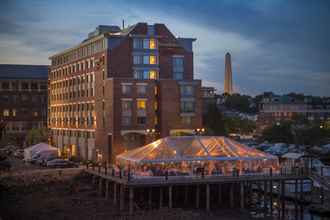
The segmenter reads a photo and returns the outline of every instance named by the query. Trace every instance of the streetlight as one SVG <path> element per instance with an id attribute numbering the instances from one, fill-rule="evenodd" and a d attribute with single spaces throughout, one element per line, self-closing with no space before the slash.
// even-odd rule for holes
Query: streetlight
<path id="1" fill-rule="evenodd" d="M 152 137 L 152 141 L 154 141 L 154 136 L 156 133 L 156 129 L 152 128 L 153 129 L 146 129 L 146 135 L 150 135 Z"/>
<path id="2" fill-rule="evenodd" d="M 196 128 L 195 130 L 195 134 L 200 135 L 204 133 L 205 132 L 205 128 Z"/>

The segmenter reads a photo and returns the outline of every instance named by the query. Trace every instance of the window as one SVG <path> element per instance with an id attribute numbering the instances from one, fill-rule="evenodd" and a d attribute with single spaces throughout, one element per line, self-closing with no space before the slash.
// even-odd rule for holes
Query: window
<path id="1" fill-rule="evenodd" d="M 3 116 L 5 117 L 9 117 L 9 110 L 8 109 L 4 109 L 3 112 Z"/>
<path id="2" fill-rule="evenodd" d="M 130 94 L 131 92 L 131 85 L 123 84 L 122 87 L 122 94 Z"/>
<path id="3" fill-rule="evenodd" d="M 155 70 L 136 70 L 135 69 L 134 74 L 135 79 L 157 79 L 158 77 L 158 72 Z"/>
<path id="4" fill-rule="evenodd" d="M 131 117 L 127 116 L 122 116 L 121 120 L 121 124 L 124 126 L 129 126 L 131 123 Z"/>
<path id="5" fill-rule="evenodd" d="M 155 34 L 155 30 L 154 25 L 148 25 L 147 30 L 147 34 L 153 36 Z"/>
<path id="6" fill-rule="evenodd" d="M 195 105 L 194 101 L 181 101 L 181 112 L 184 113 L 191 113 L 195 111 Z"/>
<path id="7" fill-rule="evenodd" d="M 133 58 L 133 64 L 142 64 L 142 56 L 136 55 L 134 55 Z"/>
<path id="8" fill-rule="evenodd" d="M 16 109 L 12 109 L 12 116 L 15 117 L 16 117 Z"/>
<path id="9" fill-rule="evenodd" d="M 151 70 L 149 73 L 149 79 L 157 79 L 158 78 L 157 75 L 157 71 Z"/>
<path id="10" fill-rule="evenodd" d="M 146 124 L 146 117 L 137 117 L 137 124 L 142 125 Z"/>
<path id="11" fill-rule="evenodd" d="M 133 41 L 133 48 L 136 49 L 142 49 L 143 47 L 143 40 L 139 38 L 134 38 Z"/>
<path id="12" fill-rule="evenodd" d="M 146 100 L 138 99 L 137 102 L 137 108 L 138 110 L 141 109 L 139 110 L 146 109 Z"/>
<path id="13" fill-rule="evenodd" d="M 149 64 L 157 64 L 157 60 L 155 55 L 151 55 L 149 58 Z"/>
<path id="14" fill-rule="evenodd" d="M 22 83 L 22 89 L 25 90 L 29 89 L 29 87 L 28 83 Z"/>
<path id="15" fill-rule="evenodd" d="M 182 80 L 183 78 L 184 67 L 183 64 L 183 57 L 173 57 L 172 63 L 173 79 L 178 80 Z"/>
<path id="16" fill-rule="evenodd" d="M 31 89 L 33 90 L 37 90 L 38 88 L 38 87 L 37 83 L 31 83 Z"/>
<path id="17" fill-rule="evenodd" d="M 42 90 L 46 90 L 47 88 L 47 84 L 43 83 L 41 84 L 40 85 L 40 89 Z"/>
<path id="18" fill-rule="evenodd" d="M 34 113 L 33 111 L 33 116 L 36 117 L 38 117 L 38 112 L 36 110 Z"/>
<path id="19" fill-rule="evenodd" d="M 149 39 L 143 39 L 143 48 L 145 49 L 149 49 L 150 45 L 149 44 Z"/>
<path id="20" fill-rule="evenodd" d="M 22 102 L 24 102 L 28 101 L 29 97 L 26 95 L 22 95 L 21 98 Z"/>
<path id="21" fill-rule="evenodd" d="M 193 86 L 189 85 L 182 85 L 184 86 L 180 86 L 180 93 L 182 97 L 188 97 L 193 96 L 194 90 Z"/>
<path id="22" fill-rule="evenodd" d="M 17 90 L 18 90 L 18 83 L 16 82 L 12 82 L 12 89 Z"/>
<path id="23" fill-rule="evenodd" d="M 131 115 L 132 107 L 132 102 L 129 100 L 122 100 L 122 114 L 128 116 L 126 115 Z"/>
<path id="24" fill-rule="evenodd" d="M 192 121 L 192 118 L 188 116 L 185 116 L 181 117 L 181 123 L 184 125 L 191 125 Z"/>
<path id="25" fill-rule="evenodd" d="M 9 82 L 2 82 L 2 89 L 7 90 L 9 89 Z"/>
<path id="26" fill-rule="evenodd" d="M 143 64 L 149 64 L 150 60 L 149 61 L 149 56 L 143 56 Z"/>
<path id="27" fill-rule="evenodd" d="M 149 48 L 152 49 L 156 49 L 156 40 L 154 39 L 150 39 L 149 42 Z"/>
<path id="28" fill-rule="evenodd" d="M 142 95 L 146 94 L 147 90 L 147 85 L 137 85 L 137 93 L 141 95 Z"/>

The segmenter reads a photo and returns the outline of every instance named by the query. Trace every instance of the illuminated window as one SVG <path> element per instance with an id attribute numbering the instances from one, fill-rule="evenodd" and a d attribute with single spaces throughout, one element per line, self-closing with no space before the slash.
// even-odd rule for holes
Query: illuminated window
<path id="1" fill-rule="evenodd" d="M 148 79 L 157 79 L 158 77 L 158 72 L 155 70 L 144 70 L 138 69 L 140 70 L 134 70 L 134 75 L 135 79 L 145 80 Z"/>
<path id="2" fill-rule="evenodd" d="M 12 112 L 12 116 L 15 117 L 16 115 L 16 109 L 13 109 Z"/>
<path id="3" fill-rule="evenodd" d="M 156 115 L 154 118 L 154 124 L 157 125 L 158 123 L 158 117 Z"/>
<path id="4" fill-rule="evenodd" d="M 9 110 L 8 109 L 4 109 L 3 112 L 3 116 L 5 117 L 9 117 Z"/>
<path id="5" fill-rule="evenodd" d="M 157 95 L 158 93 L 158 89 L 156 85 L 154 88 L 154 94 Z"/>
<path id="6" fill-rule="evenodd" d="M 149 63 L 152 64 L 156 64 L 157 63 L 156 56 L 152 55 L 149 57 Z"/>
<path id="7" fill-rule="evenodd" d="M 38 112 L 33 112 L 33 116 L 36 117 L 38 116 Z"/>
<path id="8" fill-rule="evenodd" d="M 146 109 L 146 100 L 137 100 L 137 109 Z"/>
<path id="9" fill-rule="evenodd" d="M 157 110 L 158 108 L 158 102 L 154 102 L 154 109 Z"/>
<path id="10" fill-rule="evenodd" d="M 149 48 L 152 49 L 156 49 L 156 40 L 154 39 L 150 39 L 149 42 Z"/>
<path id="11" fill-rule="evenodd" d="M 157 72 L 155 70 L 151 70 L 149 73 L 149 79 L 157 79 Z"/>
<path id="12" fill-rule="evenodd" d="M 73 156 L 77 156 L 77 146 L 76 145 L 72 145 L 71 148 L 72 157 Z"/>

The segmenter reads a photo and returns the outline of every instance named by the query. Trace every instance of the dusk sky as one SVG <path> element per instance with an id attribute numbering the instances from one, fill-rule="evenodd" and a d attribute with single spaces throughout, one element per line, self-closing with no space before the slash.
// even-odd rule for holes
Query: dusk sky
<path id="1" fill-rule="evenodd" d="M 233 68 L 233 77 L 235 90 L 241 93 L 255 95 L 265 91 L 272 91 L 279 94 L 293 92 L 325 96 L 330 96 L 330 1 L 313 0 L 257 0 L 235 1 L 231 0 L 197 1 L 172 0 L 164 1 L 86 1 L 78 1 L 62 0 L 52 1 L 34 0 L 24 1 L 2 0 L 0 10 L 0 63 L 27 64 L 50 64 L 48 57 L 57 52 L 77 44 L 86 38 L 87 34 L 95 29 L 96 25 L 116 25 L 120 26 L 123 18 L 127 26 L 138 22 L 163 23 L 177 36 L 198 38 L 194 45 L 194 64 L 195 78 L 203 80 L 203 86 L 215 86 L 221 94 L 223 90 L 224 66 L 224 57 L 226 52 L 230 52 L 232 56 Z"/>

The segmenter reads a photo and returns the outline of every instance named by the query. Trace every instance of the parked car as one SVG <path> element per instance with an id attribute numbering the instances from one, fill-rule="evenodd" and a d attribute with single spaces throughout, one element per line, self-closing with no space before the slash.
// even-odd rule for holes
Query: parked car
<path id="1" fill-rule="evenodd" d="M 60 159 L 60 158 L 54 156 L 50 157 L 44 158 L 41 164 L 43 166 L 47 166 L 47 162 L 51 161 L 55 159 Z"/>
<path id="2" fill-rule="evenodd" d="M 52 168 L 70 168 L 77 167 L 79 166 L 75 163 L 74 162 L 62 159 L 54 159 L 47 162 L 47 167 Z"/>

